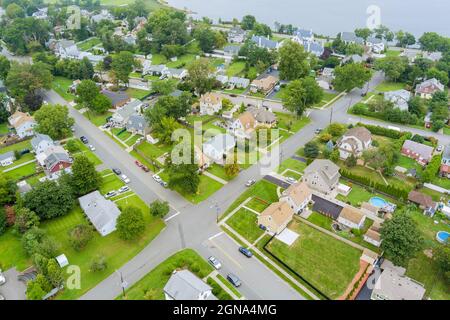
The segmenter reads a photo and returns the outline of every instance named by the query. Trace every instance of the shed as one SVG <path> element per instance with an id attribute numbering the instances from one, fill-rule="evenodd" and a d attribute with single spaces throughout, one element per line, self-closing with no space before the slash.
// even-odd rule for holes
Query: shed
<path id="1" fill-rule="evenodd" d="M 60 255 L 55 258 L 61 268 L 63 268 L 68 265 L 69 265 L 69 262 L 65 254 L 62 254 Z"/>

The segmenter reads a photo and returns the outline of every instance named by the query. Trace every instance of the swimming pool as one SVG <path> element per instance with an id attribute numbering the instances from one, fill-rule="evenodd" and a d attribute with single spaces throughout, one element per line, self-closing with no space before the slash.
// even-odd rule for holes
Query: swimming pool
<path id="1" fill-rule="evenodd" d="M 369 201 L 372 205 L 379 208 L 384 208 L 387 204 L 388 206 L 388 202 L 382 198 L 378 197 L 372 197 Z"/>
<path id="2" fill-rule="evenodd" d="M 438 231 L 436 235 L 436 240 L 441 243 L 447 243 L 450 235 L 448 232 L 444 231 Z"/>

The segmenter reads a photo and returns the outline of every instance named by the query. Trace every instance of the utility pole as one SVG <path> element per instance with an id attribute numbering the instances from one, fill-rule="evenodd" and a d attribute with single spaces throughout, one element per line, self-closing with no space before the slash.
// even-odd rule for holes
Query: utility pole
<path id="1" fill-rule="evenodd" d="M 332 123 L 333 111 L 334 107 L 332 104 L 331 109 L 330 115 L 330 119 L 329 123 L 331 124 Z"/>
<path id="2" fill-rule="evenodd" d="M 216 223 L 220 222 L 219 221 L 219 216 L 220 208 L 217 202 L 216 202 L 209 208 L 213 209 L 213 207 L 216 211 Z"/>
<path id="3" fill-rule="evenodd" d="M 125 289 L 127 285 L 128 285 L 126 281 L 124 281 L 123 275 L 121 271 L 116 270 L 116 273 L 118 273 L 120 277 L 120 285 L 122 289 L 122 293 L 124 298 L 126 298 Z"/>

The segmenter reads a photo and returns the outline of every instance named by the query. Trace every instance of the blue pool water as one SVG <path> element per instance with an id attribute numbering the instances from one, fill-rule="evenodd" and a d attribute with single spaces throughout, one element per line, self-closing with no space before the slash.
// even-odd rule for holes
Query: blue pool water
<path id="1" fill-rule="evenodd" d="M 369 200 L 370 204 L 371 204 L 376 207 L 381 208 L 385 207 L 388 203 L 383 199 L 379 197 L 373 197 Z"/>
<path id="2" fill-rule="evenodd" d="M 446 243 L 450 240 L 448 240 L 450 235 L 448 232 L 444 231 L 440 231 L 436 234 L 436 238 L 439 242 L 444 243 Z"/>

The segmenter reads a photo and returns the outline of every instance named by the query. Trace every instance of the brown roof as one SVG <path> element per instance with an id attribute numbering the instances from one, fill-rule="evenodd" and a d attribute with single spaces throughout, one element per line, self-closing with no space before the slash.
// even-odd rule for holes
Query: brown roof
<path id="1" fill-rule="evenodd" d="M 304 182 L 297 182 L 288 187 L 289 188 L 285 191 L 285 195 L 286 195 L 293 199 L 293 200 L 296 204 L 300 204 L 304 202 L 305 200 L 311 196 L 311 191 L 307 184 Z"/>
<path id="2" fill-rule="evenodd" d="M 242 125 L 243 125 L 244 129 L 247 129 L 254 128 L 255 124 L 255 119 L 252 114 L 253 113 L 247 112 L 243 112 L 238 118 Z"/>
<path id="3" fill-rule="evenodd" d="M 372 137 L 371 133 L 367 128 L 363 127 L 355 127 L 350 129 L 343 135 L 346 136 L 353 136 L 357 138 L 362 141 L 366 142 L 370 141 Z"/>
<path id="4" fill-rule="evenodd" d="M 437 204 L 433 201 L 431 196 L 427 195 L 417 191 L 413 190 L 408 195 L 408 200 L 415 203 L 425 207 L 428 208 L 434 208 L 436 205 Z"/>
<path id="5" fill-rule="evenodd" d="M 277 78 L 271 75 L 268 76 L 261 79 L 255 79 L 252 83 L 252 84 L 265 91 L 269 90 L 273 87 L 274 87 L 278 80 Z"/>
<path id="6" fill-rule="evenodd" d="M 373 213 L 377 213 L 379 209 L 378 207 L 372 205 L 372 204 L 365 202 L 361 204 L 361 208 L 364 209 L 365 209 Z"/>
<path id="7" fill-rule="evenodd" d="M 379 242 L 381 240 L 380 233 L 376 231 L 371 228 L 370 229 L 369 228 L 365 234 L 365 236 L 367 236 L 369 238 Z"/>
<path id="8" fill-rule="evenodd" d="M 359 224 L 364 217 L 364 215 L 357 209 L 353 207 L 347 206 L 343 208 L 339 216 L 345 219 L 354 223 Z"/>
<path id="9" fill-rule="evenodd" d="M 293 211 L 287 202 L 281 201 L 282 202 L 277 202 L 273 203 L 260 214 L 261 217 L 266 216 L 271 216 L 272 220 L 277 224 L 280 225 L 286 222 L 291 220 L 294 213 Z"/>
<path id="10" fill-rule="evenodd" d="M 29 114 L 18 111 L 16 111 L 10 118 L 11 125 L 15 128 L 21 127 L 20 126 L 24 123 L 30 121 L 34 121 L 34 118 L 31 116 Z"/>
<path id="11" fill-rule="evenodd" d="M 200 99 L 202 103 L 210 103 L 215 105 L 219 103 L 220 103 L 221 100 L 219 96 L 213 93 L 207 93 L 203 95 L 202 95 Z"/>

